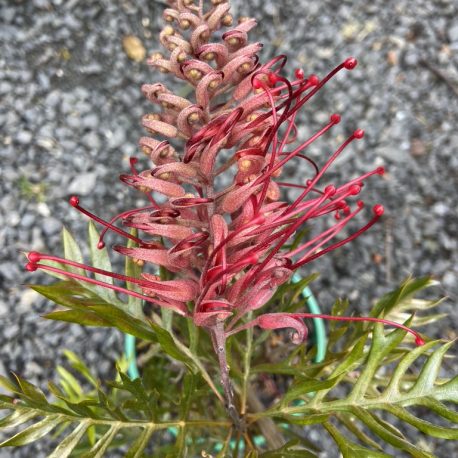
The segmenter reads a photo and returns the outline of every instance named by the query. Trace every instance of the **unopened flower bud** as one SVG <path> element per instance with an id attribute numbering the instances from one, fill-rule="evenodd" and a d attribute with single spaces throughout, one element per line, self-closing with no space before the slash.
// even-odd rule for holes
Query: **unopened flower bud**
<path id="1" fill-rule="evenodd" d="M 212 89 L 216 89 L 219 85 L 221 83 L 217 80 L 214 80 L 209 83 L 208 88 Z"/>
<path id="2" fill-rule="evenodd" d="M 231 26 L 233 23 L 233 19 L 232 15 L 228 14 L 225 14 L 221 20 L 221 23 L 226 26 Z"/>
<path id="3" fill-rule="evenodd" d="M 209 52 L 205 54 L 201 57 L 205 60 L 210 61 L 214 59 L 215 57 L 215 53 L 211 52 Z"/>
<path id="4" fill-rule="evenodd" d="M 246 159 L 239 162 L 239 170 L 243 172 L 247 172 L 250 168 L 252 164 L 252 161 L 247 159 Z"/>
<path id="5" fill-rule="evenodd" d="M 196 112 L 194 112 L 187 116 L 187 121 L 189 124 L 193 124 L 197 123 L 200 119 L 200 117 L 198 113 Z"/>
<path id="6" fill-rule="evenodd" d="M 241 65 L 237 68 L 237 72 L 242 73 L 240 74 L 247 73 L 251 68 L 251 64 L 247 62 L 245 62 L 245 63 Z"/>
<path id="7" fill-rule="evenodd" d="M 181 52 L 177 57 L 177 61 L 181 63 L 182 63 L 186 60 L 187 56 L 188 55 L 184 52 Z"/>
<path id="8" fill-rule="evenodd" d="M 228 44 L 232 46 L 237 46 L 240 42 L 240 41 L 237 37 L 233 37 L 228 40 Z"/>
<path id="9" fill-rule="evenodd" d="M 185 20 L 181 20 L 179 24 L 182 29 L 185 30 L 189 28 L 190 26 L 191 25 L 189 20 L 183 19 Z"/>
<path id="10" fill-rule="evenodd" d="M 162 31 L 162 33 L 165 35 L 170 36 L 174 35 L 175 31 L 173 27 L 169 25 L 166 25 Z"/>
<path id="11" fill-rule="evenodd" d="M 142 145 L 140 149 L 142 152 L 144 154 L 148 156 L 152 153 L 152 149 L 149 147 L 145 145 Z"/>
<path id="12" fill-rule="evenodd" d="M 196 81 L 201 79 L 202 77 L 202 72 L 196 69 L 191 69 L 188 73 L 187 71 L 187 76 L 191 79 Z"/>

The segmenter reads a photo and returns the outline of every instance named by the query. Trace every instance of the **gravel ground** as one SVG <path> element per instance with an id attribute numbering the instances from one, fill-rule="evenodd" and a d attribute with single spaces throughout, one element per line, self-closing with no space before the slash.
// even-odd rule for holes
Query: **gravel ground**
<path id="1" fill-rule="evenodd" d="M 23 271 L 23 250 L 61 251 L 59 234 L 63 223 L 81 238 L 85 236 L 86 220 L 66 204 L 69 195 L 78 191 L 86 207 L 108 216 L 136 201 L 116 180 L 121 170 L 128 168 L 127 158 L 136 152 L 137 139 L 143 134 L 139 120 L 150 109 L 139 91 L 140 83 L 156 81 L 158 77 L 144 64 L 131 61 L 122 50 L 122 36 L 138 35 L 148 52 L 155 50 L 162 5 L 156 1 L 27 0 L 0 0 L 0 156 L 1 160 L 0 231 L 0 374 L 10 369 L 43 386 L 61 359 L 61 348 L 71 348 L 101 375 L 109 373 L 123 346 L 120 333 L 88 329 L 40 320 L 39 316 L 50 306 L 22 284 L 38 280 Z M 312 150 L 314 154 L 337 145 L 340 137 L 360 126 L 368 133 L 332 171 L 333 179 L 361 174 L 377 165 L 385 165 L 389 173 L 382 179 L 372 181 L 365 191 L 367 201 L 381 202 L 387 207 L 385 222 L 342 250 L 315 263 L 312 268 L 323 273 L 314 290 L 325 309 L 338 296 L 350 297 L 353 307 L 367 310 L 373 298 L 383 294 L 408 275 L 433 275 L 442 285 L 437 294 L 451 297 L 442 309 L 451 313 L 449 321 L 429 333 L 451 339 L 458 331 L 457 315 L 452 310 L 458 294 L 457 226 L 456 201 L 458 158 L 457 108 L 458 86 L 458 7 L 454 0 L 377 0 L 371 1 L 295 0 L 232 1 L 239 14 L 255 16 L 262 23 L 250 37 L 264 41 L 264 59 L 282 52 L 288 55 L 292 69 L 298 65 L 319 76 L 350 55 L 358 57 L 360 64 L 352 73 L 340 76 L 306 109 L 303 132 L 321 124 L 335 110 L 344 116 L 335 138 L 329 137 Z M 0 452 L 0 457 L 46 456 L 46 443 L 14 451 Z M 429 443 L 438 457 L 455 456 L 456 444 L 439 440 Z M 334 457 L 331 451 L 322 457 Z"/>

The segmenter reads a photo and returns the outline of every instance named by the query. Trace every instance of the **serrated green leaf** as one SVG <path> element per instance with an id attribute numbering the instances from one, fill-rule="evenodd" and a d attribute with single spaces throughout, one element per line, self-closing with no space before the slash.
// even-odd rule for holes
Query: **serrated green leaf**
<path id="1" fill-rule="evenodd" d="M 67 458 L 78 444 L 81 439 L 85 433 L 90 423 L 83 421 L 67 436 L 60 442 L 54 450 L 47 458 Z"/>
<path id="2" fill-rule="evenodd" d="M 59 424 L 60 417 L 57 415 L 52 415 L 28 427 L 22 431 L 18 433 L 12 437 L 0 443 L 0 447 L 13 446 L 20 446 L 28 444 L 33 442 L 48 434 L 51 431 Z"/>

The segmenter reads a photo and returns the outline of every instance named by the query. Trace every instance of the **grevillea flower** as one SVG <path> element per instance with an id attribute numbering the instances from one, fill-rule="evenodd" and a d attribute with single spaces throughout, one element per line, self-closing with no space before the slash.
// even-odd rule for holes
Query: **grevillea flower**
<path id="1" fill-rule="evenodd" d="M 133 259 L 144 270 L 139 278 L 133 278 L 41 253 L 29 253 L 27 269 L 32 271 L 38 268 L 59 273 L 135 296 L 158 306 L 170 309 L 209 330 L 220 359 L 221 370 L 230 409 L 232 405 L 224 354 L 224 344 L 227 337 L 252 326 L 268 329 L 289 328 L 295 330 L 294 341 L 299 344 L 307 337 L 307 331 L 303 319 L 312 315 L 304 313 L 263 313 L 247 323 L 245 318 L 248 313 L 262 308 L 280 286 L 289 280 L 297 269 L 353 240 L 373 226 L 382 216 L 384 209 L 379 203 L 367 212 L 360 195 L 367 180 L 385 173 L 380 167 L 342 183 L 329 183 L 325 174 L 353 142 L 361 140 L 365 133 L 358 128 L 332 153 L 316 161 L 307 156 L 307 148 L 319 138 L 328 134 L 341 118 L 336 113 L 310 138 L 299 140 L 296 119 L 303 106 L 339 72 L 353 70 L 357 64 L 356 58 L 348 58 L 321 79 L 314 75 L 306 77 L 301 69 L 291 73 L 285 68 L 286 56 L 279 56 L 263 64 L 259 63 L 257 54 L 263 46 L 259 43 L 248 44 L 247 34 L 256 24 L 255 19 L 241 18 L 234 28 L 227 1 L 213 0 L 207 12 L 189 0 L 170 1 L 164 17 L 168 24 L 160 34 L 160 41 L 169 52 L 169 57 L 156 53 L 149 59 L 150 64 L 192 85 L 195 91 L 189 99 L 177 95 L 160 83 L 142 85 L 142 91 L 157 109 L 143 118 L 143 125 L 153 137 L 140 138 L 140 148 L 152 161 L 152 167 L 137 172 L 137 159 L 131 158 L 131 171 L 120 176 L 125 184 L 145 194 L 148 206 L 130 209 L 106 221 L 81 206 L 76 195 L 70 199 L 70 205 L 104 226 L 98 246 L 102 249 L 107 230 L 134 242 L 135 246 L 114 245 L 114 250 Z M 46 264 L 41 260 L 49 260 L 138 285 L 140 293 L 134 291 Z M 328 228 L 291 249 L 288 244 L 292 236 L 305 225 L 313 226 L 316 218 L 328 221 Z M 282 167 L 287 163 L 305 161 L 310 172 L 297 183 L 280 180 Z M 322 316 L 329 319 L 380 321 L 405 329 L 415 335 L 418 345 L 423 342 L 418 334 L 398 324 L 371 318 L 351 318 Z M 340 240 L 336 238 L 352 220 L 363 221 L 358 229 Z M 163 281 L 154 274 L 158 265 L 175 274 L 175 279 Z M 283 200 L 283 189 L 298 188 L 299 196 L 291 202 Z M 229 26 L 218 42 L 212 42 L 216 31 Z M 132 235 L 129 228 L 137 229 L 138 236 Z"/>

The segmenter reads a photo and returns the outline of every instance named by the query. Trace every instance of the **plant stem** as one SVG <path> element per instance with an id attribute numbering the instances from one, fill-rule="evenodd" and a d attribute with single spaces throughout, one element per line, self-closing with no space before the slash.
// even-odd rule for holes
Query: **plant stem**
<path id="1" fill-rule="evenodd" d="M 238 431 L 243 432 L 245 431 L 245 424 L 243 420 L 240 416 L 234 402 L 234 392 L 231 380 L 229 374 L 229 368 L 227 364 L 226 347 L 226 341 L 224 329 L 224 323 L 220 322 L 212 329 L 213 341 L 218 358 L 220 368 L 221 382 L 226 398 L 226 408 L 229 415 L 233 422 L 234 426 Z"/>
<path id="2" fill-rule="evenodd" d="M 251 365 L 252 348 L 253 334 L 253 328 L 249 328 L 246 332 L 246 348 L 244 354 L 244 370 L 242 383 L 241 404 L 241 416 L 245 415 L 246 411 L 247 397 L 247 390 L 249 381 Z M 252 316 L 252 312 L 250 312 L 247 319 L 251 320 Z"/>

